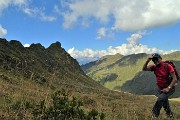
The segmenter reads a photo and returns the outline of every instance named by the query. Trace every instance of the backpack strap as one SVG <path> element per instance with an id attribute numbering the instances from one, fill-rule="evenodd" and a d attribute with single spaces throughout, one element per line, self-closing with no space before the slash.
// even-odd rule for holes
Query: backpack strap
<path id="1" fill-rule="evenodd" d="M 164 63 L 164 70 L 165 68 L 166 72 L 167 70 L 170 76 L 170 74 L 168 70 L 168 64 L 168 63 Z"/>
<path id="2" fill-rule="evenodd" d="M 168 70 L 168 65 L 169 64 L 165 62 L 164 64 L 164 68 L 167 72 L 168 71 L 168 75 L 169 73 L 167 80 L 167 84 L 169 85 L 172 81 L 172 76 L 170 74 Z"/>
<path id="3" fill-rule="evenodd" d="M 177 80 L 179 80 L 179 78 L 180 78 L 178 73 L 173 63 L 173 65 L 169 64 L 173 67 L 176 77 L 177 77 Z M 165 62 L 164 65 L 164 69 L 168 71 L 168 63 Z"/>

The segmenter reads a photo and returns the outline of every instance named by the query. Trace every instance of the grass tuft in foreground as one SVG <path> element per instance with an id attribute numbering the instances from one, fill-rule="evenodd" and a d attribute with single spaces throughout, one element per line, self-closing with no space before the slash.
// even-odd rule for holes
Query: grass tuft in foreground
<path id="1" fill-rule="evenodd" d="M 13 103 L 10 107 L 11 110 L 14 111 L 9 114 L 9 118 L 13 118 L 14 115 L 15 119 L 29 119 L 40 120 L 44 119 L 49 120 L 96 120 L 96 119 L 100 120 L 104 120 L 105 118 L 105 114 L 103 113 L 98 112 L 96 109 L 93 109 L 89 111 L 83 109 L 83 102 L 75 97 L 70 97 L 69 93 L 62 89 L 61 91 L 57 91 L 51 95 L 51 99 L 49 100 L 43 100 L 38 103 L 33 103 L 26 101 L 17 101 Z"/>

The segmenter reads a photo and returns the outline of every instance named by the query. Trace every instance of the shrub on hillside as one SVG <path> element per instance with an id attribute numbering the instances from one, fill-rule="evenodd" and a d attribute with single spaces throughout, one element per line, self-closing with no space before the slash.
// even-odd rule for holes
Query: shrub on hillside
<path id="1" fill-rule="evenodd" d="M 50 103 L 47 104 L 44 99 L 37 104 L 30 107 L 31 108 L 24 106 L 29 109 L 30 109 L 33 119 L 39 120 L 43 119 L 50 120 L 94 120 L 98 119 L 102 120 L 105 118 L 105 114 L 103 113 L 99 113 L 97 110 L 93 109 L 92 110 L 88 112 L 85 110 L 84 110 L 81 108 L 83 105 L 82 101 L 81 101 L 74 97 L 72 98 L 70 98 L 68 93 L 64 90 L 60 90 L 62 91 L 58 91 L 51 95 L 51 99 Z M 29 107 L 29 104 L 28 105 Z"/>

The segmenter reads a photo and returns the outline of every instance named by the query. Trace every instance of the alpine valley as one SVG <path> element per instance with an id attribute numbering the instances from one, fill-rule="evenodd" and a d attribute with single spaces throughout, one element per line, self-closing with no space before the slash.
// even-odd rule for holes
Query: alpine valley
<path id="1" fill-rule="evenodd" d="M 67 105 L 73 106 L 77 104 L 74 97 L 82 102 L 84 106 L 81 108 L 85 110 L 85 113 L 92 109 L 96 109 L 100 113 L 104 113 L 104 117 L 93 117 L 98 120 L 103 119 L 108 120 L 133 120 L 137 119 L 140 120 L 151 119 L 151 110 L 156 98 L 155 96 L 136 95 L 139 94 L 151 94 L 154 76 L 150 73 L 140 71 L 147 56 L 146 54 L 142 54 L 123 56 L 118 54 L 111 56 L 106 56 L 97 61 L 92 62 L 86 65 L 80 66 L 76 59 L 72 58 L 62 47 L 60 42 L 53 43 L 48 47 L 46 48 L 39 43 L 37 44 L 31 44 L 30 47 L 25 47 L 17 40 L 11 40 L 9 41 L 2 37 L 0 40 L 0 119 L 8 120 L 11 119 L 38 119 L 31 116 L 37 116 L 37 114 L 45 114 L 53 117 L 52 113 L 56 113 L 59 111 L 53 111 L 51 104 L 59 104 L 52 102 L 51 97 L 55 100 L 55 97 L 52 97 L 52 94 L 62 89 L 68 92 L 70 99 L 75 101 L 64 103 L 62 107 L 63 114 L 70 115 L 63 110 L 68 109 Z M 179 71 L 180 52 L 176 52 L 171 54 L 163 56 L 164 59 L 168 59 L 172 58 L 175 62 Z M 180 103 L 176 100 L 172 101 L 175 118 L 176 119 L 180 118 Z M 42 111 L 35 109 L 32 113 L 28 108 L 35 108 L 32 105 L 36 105 L 35 107 L 40 107 Z M 74 107 L 70 111 L 75 111 L 79 110 L 79 107 Z M 165 114 L 161 114 L 160 119 L 166 118 Z M 65 96 L 63 101 L 67 100 L 66 94 L 62 94 Z M 95 110 L 90 114 L 98 114 Z M 176 96 L 179 97 L 179 93 L 177 90 Z M 40 102 L 39 106 L 35 104 Z M 62 103 L 62 100 L 57 102 Z M 57 114 L 53 115 L 57 117 Z M 48 118 L 50 117 L 46 116 L 44 117 Z M 137 94 L 130 94 L 135 93 Z"/>
<path id="2" fill-rule="evenodd" d="M 105 56 L 96 61 L 91 62 L 87 64 L 81 66 L 85 73 L 93 79 L 97 81 L 101 84 L 107 88 L 120 91 L 129 92 L 134 94 L 145 95 L 153 95 L 157 93 L 156 79 L 154 73 L 152 72 L 146 71 L 142 71 L 142 68 L 148 56 L 148 54 L 142 53 L 138 54 L 132 54 L 127 56 L 119 55 L 121 54 L 111 55 Z M 162 55 L 163 60 L 170 60 L 174 62 L 177 70 L 178 71 L 180 72 L 180 51 L 175 52 L 170 54 Z M 180 87 L 179 83 L 176 87 L 176 91 L 172 97 L 180 97 Z M 149 65 L 153 64 L 153 62 L 150 62 Z"/>

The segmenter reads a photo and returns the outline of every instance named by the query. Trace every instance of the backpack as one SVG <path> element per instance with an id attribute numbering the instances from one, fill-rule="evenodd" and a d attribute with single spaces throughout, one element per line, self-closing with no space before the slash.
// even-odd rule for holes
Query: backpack
<path id="1" fill-rule="evenodd" d="M 165 67 L 164 65 L 165 69 L 167 69 L 167 64 L 171 65 L 174 69 L 177 80 L 177 83 L 174 85 L 178 85 L 177 84 L 180 80 L 179 74 L 176 68 L 174 63 L 172 62 L 174 61 L 168 60 L 164 61 L 165 65 L 164 63 Z M 173 78 L 169 75 L 168 82 L 168 84 L 170 84 Z"/>

